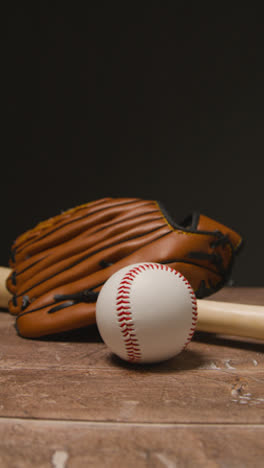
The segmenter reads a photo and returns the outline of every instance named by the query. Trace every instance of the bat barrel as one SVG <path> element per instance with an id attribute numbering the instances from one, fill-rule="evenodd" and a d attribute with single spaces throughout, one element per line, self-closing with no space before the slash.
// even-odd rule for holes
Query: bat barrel
<path id="1" fill-rule="evenodd" d="M 240 304 L 207 300 L 201 300 L 196 301 L 198 302 L 198 315 L 197 330 L 214 333 L 245 337 L 264 340 L 264 306 Z"/>

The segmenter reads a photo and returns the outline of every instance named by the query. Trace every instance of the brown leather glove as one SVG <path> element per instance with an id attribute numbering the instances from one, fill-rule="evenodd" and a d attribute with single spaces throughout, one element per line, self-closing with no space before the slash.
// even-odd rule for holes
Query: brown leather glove
<path id="1" fill-rule="evenodd" d="M 202 298 L 210 295 L 221 288 L 229 278 L 235 257 L 242 242 L 241 236 L 227 227 L 205 216 L 195 213 L 189 216 L 179 225 L 172 219 L 159 202 L 134 198 L 104 198 L 72 209 L 39 224 L 34 228 L 19 237 L 14 243 L 10 265 L 14 270 L 7 280 L 7 286 L 13 297 L 9 304 L 10 313 L 17 315 L 16 324 L 18 332 L 23 337 L 38 337 L 79 328 L 95 323 L 95 306 L 98 293 L 104 283 L 114 272 L 127 265 L 148 261 L 166 264 L 179 271 L 189 280 L 198 298 Z"/>

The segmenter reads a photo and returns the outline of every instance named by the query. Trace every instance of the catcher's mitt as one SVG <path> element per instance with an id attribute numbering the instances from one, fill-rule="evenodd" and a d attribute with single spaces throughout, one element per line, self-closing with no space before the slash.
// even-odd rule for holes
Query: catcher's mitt
<path id="1" fill-rule="evenodd" d="M 106 280 L 119 269 L 130 264 L 149 261 L 167 264 L 179 271 L 189 280 L 198 298 L 203 298 L 220 289 L 229 278 L 235 256 L 242 242 L 240 235 L 227 227 L 205 216 L 195 213 L 189 216 L 179 225 L 173 220 L 158 202 L 133 198 L 105 198 L 72 209 L 39 224 L 33 229 L 20 236 L 14 243 L 10 265 L 14 269 L 7 281 L 7 286 L 13 297 L 9 304 L 10 313 L 17 315 L 16 323 L 19 334 L 26 337 L 37 337 L 70 330 L 86 326 L 95 322 L 95 305 L 98 293 Z"/>

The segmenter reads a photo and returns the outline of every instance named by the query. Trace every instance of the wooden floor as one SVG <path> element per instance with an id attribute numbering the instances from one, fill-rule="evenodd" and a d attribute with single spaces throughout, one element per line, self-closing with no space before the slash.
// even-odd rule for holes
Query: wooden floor
<path id="1" fill-rule="evenodd" d="M 0 312 L 0 467 L 60 468 L 111 467 L 138 468 L 145 467 L 176 468 L 223 467 L 264 467 L 264 347 L 262 343 L 222 337 L 198 332 L 186 351 L 173 359 L 162 364 L 149 366 L 133 366 L 122 362 L 108 351 L 100 339 L 95 327 L 48 340 L 29 340 L 18 337 L 14 328 L 14 319 L 8 313 Z M 227 288 L 214 295 L 213 299 L 264 305 L 264 288 Z"/>

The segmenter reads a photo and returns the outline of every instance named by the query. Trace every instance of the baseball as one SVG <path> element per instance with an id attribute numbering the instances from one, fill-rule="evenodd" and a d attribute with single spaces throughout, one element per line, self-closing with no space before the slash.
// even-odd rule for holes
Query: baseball
<path id="1" fill-rule="evenodd" d="M 114 274 L 106 281 L 99 294 L 96 306 L 96 320 L 99 332 L 103 340 L 110 350 L 124 360 L 135 363 L 151 363 L 164 361 L 180 353 L 188 344 L 191 340 L 197 323 L 197 304 L 194 292 L 187 279 L 179 272 L 165 265 L 157 263 L 138 263 L 123 268 Z"/>

